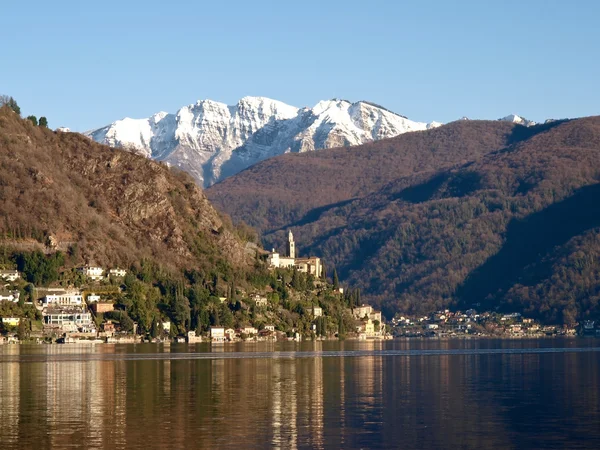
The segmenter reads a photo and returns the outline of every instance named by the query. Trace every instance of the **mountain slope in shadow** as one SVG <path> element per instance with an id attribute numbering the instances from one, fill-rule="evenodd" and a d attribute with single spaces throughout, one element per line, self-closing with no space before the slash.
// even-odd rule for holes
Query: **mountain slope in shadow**
<path id="1" fill-rule="evenodd" d="M 456 291 L 456 297 L 461 307 L 479 303 L 485 308 L 493 307 L 501 295 L 512 286 L 520 281 L 525 268 L 539 260 L 557 246 L 563 245 L 572 238 L 600 225 L 600 183 L 581 188 L 569 197 L 521 220 L 513 220 L 508 226 L 504 244 L 498 253 L 488 259 L 484 264 L 474 271 Z M 537 273 L 540 280 L 530 279 L 529 284 L 543 279 L 543 273 Z"/>

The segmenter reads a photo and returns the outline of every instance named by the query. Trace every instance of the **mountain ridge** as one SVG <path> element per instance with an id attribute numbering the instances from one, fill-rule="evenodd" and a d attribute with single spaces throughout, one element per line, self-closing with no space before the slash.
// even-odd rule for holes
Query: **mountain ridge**
<path id="1" fill-rule="evenodd" d="M 496 121 L 458 121 L 427 132 L 405 134 L 395 138 L 359 146 L 349 153 L 337 148 L 307 155 L 284 155 L 259 164 L 206 190 L 207 196 L 239 220 L 262 226 L 264 246 L 281 246 L 288 228 L 303 239 L 299 244 L 306 253 L 317 253 L 335 266 L 341 280 L 352 288 L 360 288 L 364 300 L 380 305 L 389 317 L 399 311 L 418 314 L 447 307 L 497 309 L 505 312 L 520 311 L 544 321 L 572 326 L 578 321 L 600 319 L 600 213 L 594 202 L 600 185 L 600 116 L 538 124 L 528 128 L 515 123 Z M 282 192 L 275 174 L 288 172 L 294 167 L 294 180 Z M 313 184 L 323 188 L 319 196 L 309 189 Z M 280 215 L 283 219 L 269 227 Z"/>
<path id="2" fill-rule="evenodd" d="M 338 99 L 320 101 L 312 108 L 298 108 L 264 97 L 244 97 L 234 106 L 211 100 L 201 100 L 181 108 L 175 114 L 159 112 L 145 119 L 134 119 L 127 117 L 100 128 L 83 133 L 95 141 L 111 146 L 127 148 L 148 157 L 169 163 L 190 173 L 202 185 L 207 186 L 267 158 L 289 152 L 304 152 L 324 148 L 351 146 L 394 136 L 410 131 L 423 130 L 440 126 L 437 122 L 425 123 L 412 121 L 403 116 L 373 103 L 365 101 L 354 102 Z"/>

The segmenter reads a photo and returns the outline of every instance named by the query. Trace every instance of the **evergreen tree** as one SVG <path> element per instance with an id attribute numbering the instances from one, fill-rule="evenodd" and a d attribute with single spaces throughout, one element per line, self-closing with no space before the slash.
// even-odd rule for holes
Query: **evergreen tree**
<path id="1" fill-rule="evenodd" d="M 337 272 L 336 268 L 334 268 L 333 275 L 333 288 L 334 290 L 338 290 L 339 288 L 339 281 Z"/>
<path id="2" fill-rule="evenodd" d="M 18 340 L 22 340 L 27 338 L 29 334 L 28 326 L 27 325 L 24 318 L 21 318 L 19 322 L 17 333 Z"/>
<path id="3" fill-rule="evenodd" d="M 36 126 L 38 125 L 38 121 L 36 117 L 37 116 L 31 115 L 27 117 L 27 120 L 31 121 L 34 126 Z"/>
<path id="4" fill-rule="evenodd" d="M 39 126 L 47 128 L 48 126 L 48 122 L 46 117 L 45 116 L 41 116 L 39 120 Z"/>
<path id="5" fill-rule="evenodd" d="M 18 105 L 16 101 L 13 97 L 10 97 L 5 95 L 1 95 L 0 98 L 0 106 L 6 105 L 13 110 L 16 114 L 20 115 L 21 113 L 20 107 Z"/>
<path id="6" fill-rule="evenodd" d="M 152 325 L 150 331 L 150 335 L 152 338 L 156 338 L 159 334 L 158 324 L 157 319 L 155 316 L 152 320 Z"/>

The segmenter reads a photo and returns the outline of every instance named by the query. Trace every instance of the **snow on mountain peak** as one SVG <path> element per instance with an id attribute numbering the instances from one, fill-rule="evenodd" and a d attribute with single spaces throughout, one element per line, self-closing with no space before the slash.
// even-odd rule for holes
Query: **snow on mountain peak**
<path id="1" fill-rule="evenodd" d="M 500 119 L 498 120 L 510 122 L 522 125 L 527 127 L 532 126 L 536 124 L 536 122 L 528 120 L 519 116 L 515 114 L 512 114 L 507 116 Z"/>
<path id="2" fill-rule="evenodd" d="M 375 140 L 392 137 L 406 132 L 424 130 L 440 126 L 437 122 L 428 123 L 415 122 L 372 103 L 362 101 L 354 103 L 339 99 L 320 101 L 312 108 L 298 108 L 270 98 L 246 96 L 242 98 L 233 106 L 211 100 L 199 100 L 195 103 L 183 107 L 174 114 L 159 112 L 146 119 L 134 119 L 126 118 L 85 134 L 96 141 L 113 146 L 125 147 L 149 157 L 169 163 L 189 172 L 202 184 L 208 186 L 226 177 L 234 174 L 261 160 L 288 152 L 300 152 L 342 146 L 352 146 Z"/>

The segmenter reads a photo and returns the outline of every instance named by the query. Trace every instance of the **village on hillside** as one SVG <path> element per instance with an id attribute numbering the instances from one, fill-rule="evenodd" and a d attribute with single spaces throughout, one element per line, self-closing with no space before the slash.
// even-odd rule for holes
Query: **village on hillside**
<path id="1" fill-rule="evenodd" d="M 236 291 L 240 307 L 250 309 L 257 320 L 234 327 L 215 323 L 202 332 L 190 329 L 184 336 L 166 316 L 156 323 L 156 331 L 152 337 L 138 333 L 137 323 L 133 322 L 121 308 L 117 301 L 123 290 L 123 283 L 128 271 L 121 268 L 105 268 L 91 264 L 74 269 L 73 277 L 77 278 L 79 286 L 38 287 L 26 282 L 16 269 L 0 270 L 0 278 L 4 284 L 0 293 L 0 344 L 26 340 L 30 342 L 87 343 L 131 343 L 149 339 L 157 342 L 170 340 L 189 343 L 208 342 L 220 343 L 246 341 L 266 341 L 316 339 L 337 339 L 341 337 L 339 331 L 343 329 L 344 338 L 367 339 L 391 339 L 383 321 L 382 314 L 370 306 L 362 304 L 348 308 L 345 313 L 346 323 L 332 326 L 338 318 L 332 318 L 326 304 L 314 303 L 303 307 L 294 313 L 304 316 L 310 325 L 302 329 L 290 328 L 281 323 L 282 308 L 277 293 L 267 286 L 264 291 L 247 292 L 241 288 Z M 293 236 L 290 231 L 285 256 L 273 251 L 266 257 L 270 271 L 292 272 L 292 276 L 287 283 L 291 289 L 297 272 L 311 277 L 316 296 L 325 292 L 342 298 L 345 290 L 337 285 L 334 289 L 323 279 L 323 266 L 319 257 L 296 258 L 296 248 Z M 218 301 L 224 307 L 230 307 L 231 298 L 219 296 Z"/>
<path id="2" fill-rule="evenodd" d="M 123 296 L 124 280 L 129 271 L 121 268 L 105 268 L 91 264 L 73 269 L 70 280 L 78 281 L 65 286 L 38 287 L 26 281 L 17 269 L 0 270 L 0 343 L 20 342 L 99 343 L 132 343 L 147 340 L 158 342 L 169 341 L 194 343 L 205 342 L 219 343 L 249 341 L 270 341 L 314 339 L 354 339 L 363 340 L 420 337 L 436 338 L 455 337 L 542 337 L 549 336 L 600 335 L 600 329 L 594 321 L 585 321 L 576 328 L 565 328 L 541 324 L 518 313 L 478 312 L 473 309 L 464 312 L 443 310 L 420 316 L 414 316 L 398 313 L 386 326 L 382 313 L 345 292 L 338 284 L 336 273 L 333 286 L 323 279 L 324 265 L 319 257 L 297 257 L 294 235 L 289 231 L 285 253 L 281 254 L 273 249 L 266 257 L 267 266 L 272 273 L 278 274 L 279 283 L 293 289 L 300 273 L 311 279 L 312 296 L 303 303 L 297 303 L 293 311 L 285 311 L 278 294 L 269 285 L 263 290 L 236 289 L 234 306 L 232 296 L 221 296 L 214 300 L 226 310 L 241 308 L 251 312 L 251 318 L 243 323 L 212 323 L 202 329 L 188 329 L 184 333 L 165 315 L 153 325 L 151 334 L 139 332 L 137 323 L 130 319 L 119 300 Z M 327 302 L 316 300 L 326 295 L 348 300 L 342 321 L 338 310 L 333 317 Z M 289 314 L 302 318 L 302 326 L 294 326 Z"/>

